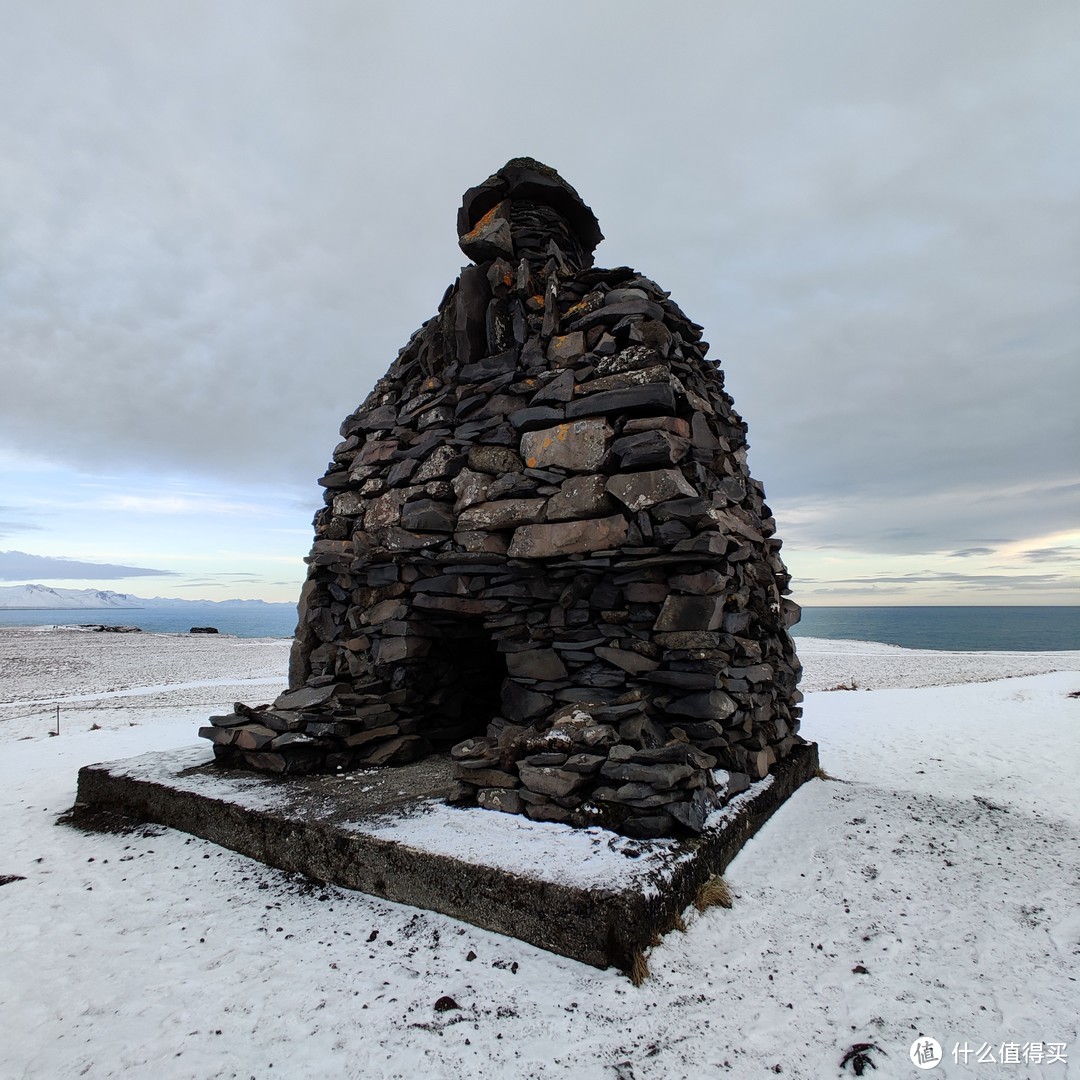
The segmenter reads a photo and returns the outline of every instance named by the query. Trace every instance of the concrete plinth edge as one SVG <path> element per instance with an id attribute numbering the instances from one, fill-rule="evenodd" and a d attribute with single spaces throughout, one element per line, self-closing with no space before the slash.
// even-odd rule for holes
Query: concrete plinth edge
<path id="1" fill-rule="evenodd" d="M 342 777 L 264 777 L 220 769 L 201 748 L 150 754 L 131 760 L 85 766 L 79 773 L 77 801 L 68 821 L 83 828 L 99 827 L 112 816 L 179 829 L 275 867 L 397 902 L 435 911 L 597 967 L 615 966 L 628 972 L 641 952 L 675 925 L 704 882 L 721 873 L 781 804 L 818 770 L 817 744 L 807 743 L 774 766 L 770 774 L 711 816 L 703 835 L 687 840 L 630 840 L 598 828 L 581 830 L 476 808 L 455 809 L 440 802 L 453 777 L 448 761 L 439 758 Z"/>

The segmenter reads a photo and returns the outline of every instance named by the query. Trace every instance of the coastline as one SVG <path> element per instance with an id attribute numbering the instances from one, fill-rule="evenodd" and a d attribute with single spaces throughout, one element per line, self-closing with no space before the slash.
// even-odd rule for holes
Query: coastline
<path id="1" fill-rule="evenodd" d="M 1023 652 L 1080 651 L 1080 606 L 1064 605 L 1022 606 L 968 606 L 803 607 L 801 621 L 791 628 L 796 642 L 810 638 L 881 642 L 919 650 L 970 652 Z M 41 608 L 0 608 L 0 627 L 21 628 L 89 625 L 132 626 L 145 633 L 188 633 L 193 626 L 211 626 L 227 636 L 293 638 L 298 613 L 294 604 L 251 602 L 187 602 L 181 606 Z"/>
<path id="2" fill-rule="evenodd" d="M 1032 652 L 1080 650 L 1080 606 L 1065 604 L 1040 605 L 943 605 L 803 606 L 801 621 L 791 628 L 797 641 L 804 636 L 841 640 L 877 641 L 912 648 L 969 652 L 1000 651 L 1021 651 Z"/>
<path id="3" fill-rule="evenodd" d="M 150 631 L 136 634 L 97 633 L 77 625 L 55 624 L 25 627 L 0 627 L 0 703 L 22 699 L 39 699 L 212 679 L 235 679 L 237 684 L 254 677 L 286 677 L 290 638 Z M 950 685 L 1058 671 L 1080 670 L 1080 650 L 1029 651 L 1019 650 L 981 651 L 915 649 L 876 641 L 799 637 L 795 645 L 804 669 L 801 687 L 806 692 L 829 689 L 846 680 L 866 689 L 909 688 Z"/>
<path id="4" fill-rule="evenodd" d="M 190 711 L 193 726 L 212 712 L 230 708 L 233 700 L 272 700 L 286 685 L 290 640 L 278 638 L 244 638 L 219 635 L 152 633 L 127 634 L 99 633 L 61 628 L 4 628 L 0 628 L 0 741 L 45 735 L 51 729 L 58 704 L 62 726 L 117 728 L 129 724 L 138 713 L 140 723 Z"/>
<path id="5" fill-rule="evenodd" d="M 796 639 L 796 650 L 804 669 L 800 687 L 804 693 L 830 690 L 847 684 L 857 689 L 911 689 L 940 686 L 948 686 L 1064 671 L 1080 671 L 1080 650 L 1040 651 L 980 651 L 916 649 L 879 642 L 805 637 Z"/>
<path id="6" fill-rule="evenodd" d="M 129 634 L 96 633 L 85 625 L 53 624 L 27 627 L 0 626 L 0 701 L 79 693 L 186 682 L 197 679 L 244 679 L 286 674 L 291 638 L 153 631 Z M 1067 670 L 1080 670 L 1080 650 L 1004 650 L 984 651 L 920 649 L 867 640 L 800 637 L 794 642 L 804 669 L 801 687 L 804 692 L 829 689 L 847 679 L 866 689 L 907 688 L 948 685 Z M 36 683 L 39 678 L 48 680 L 48 688 Z"/>

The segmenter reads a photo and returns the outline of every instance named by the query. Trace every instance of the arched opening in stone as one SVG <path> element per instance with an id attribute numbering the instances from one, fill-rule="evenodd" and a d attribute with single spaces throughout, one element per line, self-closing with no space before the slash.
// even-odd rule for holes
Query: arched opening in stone
<path id="1" fill-rule="evenodd" d="M 499 713 L 502 688 L 507 675 L 506 661 L 480 620 L 464 619 L 459 621 L 442 625 L 440 637 L 434 640 L 425 663 L 434 686 L 425 703 L 429 726 L 427 737 L 438 747 L 445 747 L 474 736 L 483 736 L 491 719 Z"/>

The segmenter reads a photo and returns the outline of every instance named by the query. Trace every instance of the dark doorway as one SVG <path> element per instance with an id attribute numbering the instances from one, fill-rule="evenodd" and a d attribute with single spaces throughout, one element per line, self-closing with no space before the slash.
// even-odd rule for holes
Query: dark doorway
<path id="1" fill-rule="evenodd" d="M 428 737 L 436 746 L 445 747 L 471 737 L 485 734 L 489 721 L 500 712 L 501 691 L 507 672 L 505 660 L 491 636 L 480 623 L 465 620 L 441 627 L 443 635 L 434 643 L 426 662 L 435 687 L 427 699 Z"/>

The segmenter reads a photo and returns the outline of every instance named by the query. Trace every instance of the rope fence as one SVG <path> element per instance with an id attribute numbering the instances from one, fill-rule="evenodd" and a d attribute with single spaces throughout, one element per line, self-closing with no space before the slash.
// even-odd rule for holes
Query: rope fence
<path id="1" fill-rule="evenodd" d="M 196 701 L 187 701 L 168 704 L 140 704 L 137 698 L 122 699 L 124 704 L 115 703 L 117 699 L 111 699 L 107 704 L 103 702 L 89 702 L 65 705 L 64 709 L 69 712 L 112 711 L 137 708 L 141 711 L 150 711 L 171 710 L 179 708 L 204 708 L 208 707 L 231 708 L 232 702 L 221 698 Z M 58 727 L 62 704 L 55 702 L 37 707 L 30 711 L 12 714 L 0 713 L 0 724 L 9 721 L 39 717 L 55 717 Z M 0 711 L 6 707 L 0 704 Z"/>

